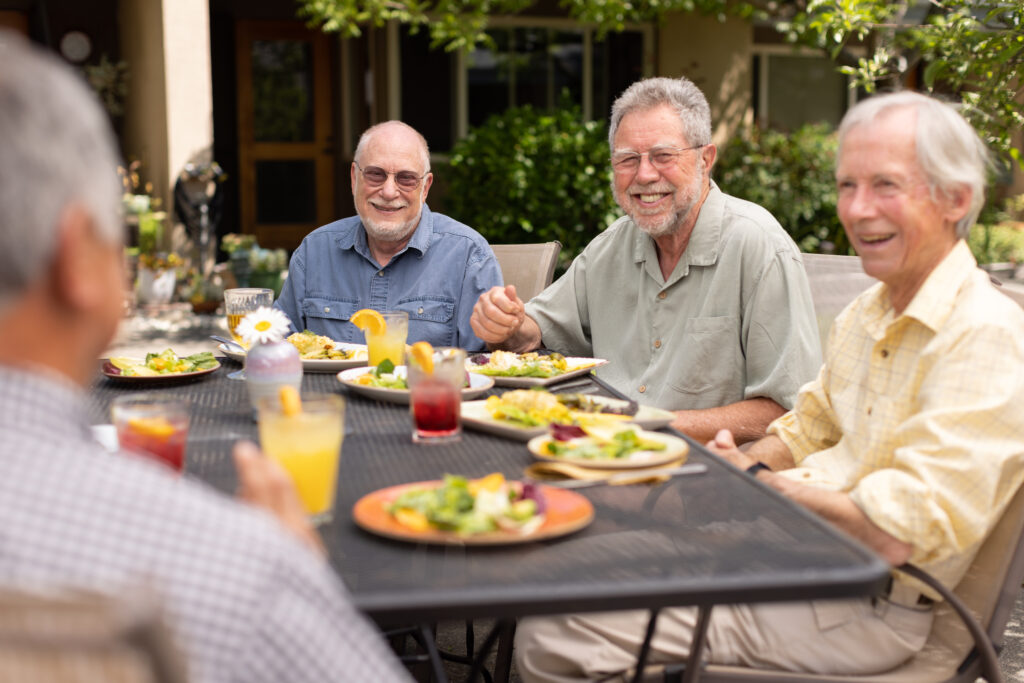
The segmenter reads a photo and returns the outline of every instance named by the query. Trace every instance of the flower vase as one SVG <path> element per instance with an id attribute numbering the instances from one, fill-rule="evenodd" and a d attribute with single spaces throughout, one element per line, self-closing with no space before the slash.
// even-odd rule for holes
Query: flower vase
<path id="1" fill-rule="evenodd" d="M 281 385 L 289 385 L 300 391 L 303 372 L 302 363 L 297 349 L 289 342 L 281 340 L 265 343 L 257 343 L 250 348 L 246 356 L 245 373 L 251 405 L 255 411 L 263 397 L 277 397 Z"/>

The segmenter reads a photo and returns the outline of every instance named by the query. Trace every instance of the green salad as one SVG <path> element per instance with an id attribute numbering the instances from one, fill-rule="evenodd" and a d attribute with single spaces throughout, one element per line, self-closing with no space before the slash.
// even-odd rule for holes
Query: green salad
<path id="1" fill-rule="evenodd" d="M 356 384 L 381 388 L 408 390 L 408 385 L 405 374 L 398 374 L 395 372 L 396 368 L 390 359 L 386 359 L 366 373 L 361 375 L 353 380 Z"/>
<path id="2" fill-rule="evenodd" d="M 201 352 L 185 357 L 178 356 L 169 348 L 159 353 L 147 353 L 146 358 L 142 360 L 124 357 L 111 357 L 108 363 L 123 376 L 139 376 L 139 377 L 189 373 L 218 367 L 219 363 L 211 352 Z"/>
<path id="3" fill-rule="evenodd" d="M 544 445 L 548 455 L 573 459 L 612 460 L 626 458 L 639 451 L 664 451 L 667 445 L 661 441 L 642 438 L 635 430 L 627 429 L 616 433 L 609 438 L 597 438 L 592 436 L 559 440 L 558 434 Z"/>

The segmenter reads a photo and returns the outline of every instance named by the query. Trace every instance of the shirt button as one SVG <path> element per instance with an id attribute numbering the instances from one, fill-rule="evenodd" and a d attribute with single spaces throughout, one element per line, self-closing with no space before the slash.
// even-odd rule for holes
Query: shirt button
<path id="1" fill-rule="evenodd" d="M 424 310 L 422 307 L 419 307 L 418 310 L 418 314 L 423 314 Z"/>
<path id="2" fill-rule="evenodd" d="M 329 313 L 330 311 L 330 307 L 324 307 L 323 311 L 325 312 L 323 313 Z"/>
<path id="3" fill-rule="evenodd" d="M 644 393 L 646 390 L 646 385 L 640 385 L 638 389 L 638 390 L 640 393 Z"/>
<path id="4" fill-rule="evenodd" d="M 667 297 L 667 293 L 665 292 L 660 292 L 658 295 L 658 299 L 663 300 Z"/>
<path id="5" fill-rule="evenodd" d="M 890 355 L 889 354 L 888 350 L 885 349 L 881 350 L 880 354 L 882 358 L 886 358 Z"/>
<path id="6" fill-rule="evenodd" d="M 383 271 L 378 271 L 377 275 L 378 277 L 382 277 L 383 275 Z"/>
<path id="7" fill-rule="evenodd" d="M 869 417 L 872 413 L 872 407 L 868 407 L 867 410 L 867 414 Z"/>
<path id="8" fill-rule="evenodd" d="M 656 340 L 653 345 L 657 349 L 661 347 L 662 343 L 660 340 Z"/>

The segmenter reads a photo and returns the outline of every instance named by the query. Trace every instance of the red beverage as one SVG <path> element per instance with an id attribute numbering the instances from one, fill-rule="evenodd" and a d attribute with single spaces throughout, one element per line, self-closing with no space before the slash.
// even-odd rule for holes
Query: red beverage
<path id="1" fill-rule="evenodd" d="M 177 424 L 164 418 L 134 418 L 116 424 L 120 446 L 123 450 L 132 451 L 164 463 L 180 473 L 184 468 L 187 433 L 187 423 Z"/>
<path id="2" fill-rule="evenodd" d="M 460 391 L 449 382 L 431 378 L 423 378 L 411 389 L 411 404 L 416 433 L 414 438 L 436 439 L 457 435 L 459 431 L 460 415 Z"/>

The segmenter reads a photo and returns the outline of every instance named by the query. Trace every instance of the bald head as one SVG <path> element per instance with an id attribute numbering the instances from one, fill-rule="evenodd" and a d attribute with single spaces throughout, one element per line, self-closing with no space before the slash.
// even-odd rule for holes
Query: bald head
<path id="1" fill-rule="evenodd" d="M 430 171 L 429 152 L 426 140 L 420 133 L 410 126 L 400 121 L 394 120 L 377 124 L 369 128 L 361 135 L 355 151 L 355 160 L 361 164 L 363 163 L 367 149 L 371 144 L 379 144 L 394 148 L 416 148 L 421 158 L 423 166 L 420 172 L 425 173 Z"/>

